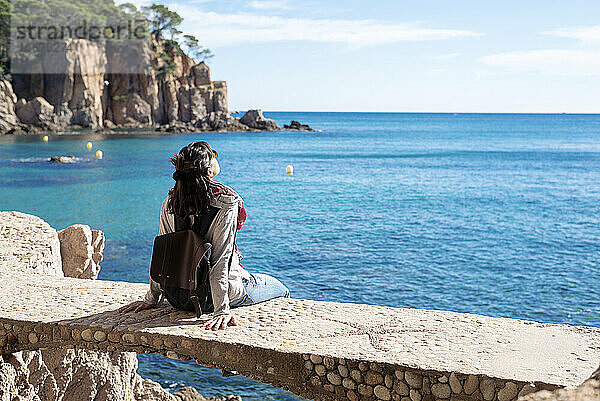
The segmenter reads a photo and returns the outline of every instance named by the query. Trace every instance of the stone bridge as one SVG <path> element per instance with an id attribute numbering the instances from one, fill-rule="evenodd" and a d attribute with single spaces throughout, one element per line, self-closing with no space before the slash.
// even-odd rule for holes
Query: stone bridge
<path id="1" fill-rule="evenodd" d="M 459 400 L 508 401 L 536 390 L 580 385 L 597 367 L 600 360 L 600 329 L 550 324 L 451 312 L 279 298 L 251 306 L 233 309 L 241 325 L 221 331 L 208 331 L 199 327 L 199 320 L 191 314 L 175 310 L 166 304 L 159 308 L 138 313 L 118 314 L 117 308 L 141 297 L 147 289 L 146 284 L 66 278 L 43 275 L 0 272 L 0 347 L 5 353 L 49 347 L 65 347 L 161 354 L 171 358 L 194 359 L 200 364 L 237 372 L 248 377 L 286 389 L 305 398 L 320 400 L 406 401 Z"/>

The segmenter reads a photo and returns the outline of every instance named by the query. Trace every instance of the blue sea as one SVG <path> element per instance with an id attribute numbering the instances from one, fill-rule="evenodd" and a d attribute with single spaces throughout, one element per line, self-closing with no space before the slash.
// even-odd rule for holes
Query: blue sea
<path id="1" fill-rule="evenodd" d="M 96 134 L 52 136 L 47 144 L 40 137 L 0 138 L 0 209 L 37 214 L 58 230 L 79 222 L 104 231 L 107 239 L 100 279 L 147 282 L 153 237 L 158 233 L 160 204 L 174 183 L 169 157 L 191 141 L 206 140 L 218 151 L 222 171 L 217 179 L 233 187 L 243 198 L 249 217 L 236 239 L 247 270 L 275 275 L 290 288 L 292 297 L 404 307 L 445 310 L 576 325 L 600 326 L 600 115 L 341 113 L 266 113 L 281 125 L 295 119 L 322 130 L 318 132 L 215 133 L 168 135 L 141 133 L 104 137 Z M 241 395 L 244 400 L 300 399 L 288 392 L 241 377 L 222 378 L 220 371 L 155 355 L 140 355 L 140 373 L 172 391 L 184 385 L 194 386 L 206 396 Z M 74 164 L 50 164 L 46 159 L 57 154 L 73 154 L 79 158 Z M 93 156 L 98 148 L 105 153 L 101 161 Z M 294 166 L 294 175 L 286 175 L 286 165 Z M 94 142 L 91 152 L 86 149 L 87 140 Z"/>

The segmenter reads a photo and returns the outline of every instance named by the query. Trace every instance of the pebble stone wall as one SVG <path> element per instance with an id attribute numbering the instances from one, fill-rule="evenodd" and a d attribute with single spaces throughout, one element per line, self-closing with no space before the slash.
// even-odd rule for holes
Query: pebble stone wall
<path id="1" fill-rule="evenodd" d="M 337 400 L 428 401 L 441 400 L 514 401 L 520 396 L 542 389 L 552 390 L 561 387 L 542 383 L 529 383 L 491 378 L 483 376 L 409 369 L 393 365 L 310 354 L 292 355 L 273 353 L 265 361 L 265 355 L 257 355 L 255 350 L 238 349 L 233 351 L 216 345 L 209 350 L 197 349 L 190 340 L 122 331 L 111 331 L 101 327 L 71 327 L 67 324 L 30 323 L 4 320 L 0 329 L 0 345 L 4 353 L 46 347 L 66 347 L 128 351 L 147 353 L 157 352 L 169 358 L 188 361 L 197 357 L 197 363 L 207 366 L 228 369 L 234 368 L 252 378 L 280 386 L 308 399 L 321 400 Z M 233 359 L 248 356 L 251 364 L 236 364 Z M 295 359 L 302 366 L 299 370 L 289 363 Z"/>

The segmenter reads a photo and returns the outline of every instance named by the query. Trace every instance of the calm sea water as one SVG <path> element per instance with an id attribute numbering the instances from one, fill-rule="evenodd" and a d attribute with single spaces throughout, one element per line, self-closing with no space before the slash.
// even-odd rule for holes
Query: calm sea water
<path id="1" fill-rule="evenodd" d="M 158 232 L 160 203 L 173 184 L 169 157 L 191 141 L 206 140 L 218 151 L 222 170 L 217 179 L 235 188 L 244 198 L 249 217 L 236 239 L 248 271 L 270 273 L 287 284 L 293 297 L 394 306 L 448 310 L 555 323 L 600 326 L 600 115 L 389 114 L 367 113 L 265 113 L 281 124 L 295 119 L 323 130 L 315 133 L 305 132 L 194 134 L 172 136 L 134 135 L 104 139 L 98 136 L 54 137 L 46 144 L 38 138 L 0 139 L 0 208 L 36 214 L 58 229 L 80 222 L 105 231 L 107 241 L 100 279 L 147 282 L 153 238 Z M 298 398 L 286 392 L 242 377 L 222 378 L 218 370 L 155 356 L 140 355 L 140 372 L 171 389 L 190 384 L 207 396 L 237 394 L 248 400 Z M 54 154 L 74 154 L 81 159 L 75 164 L 50 164 L 44 160 Z M 90 139 L 105 157 L 97 161 L 84 145 Z M 294 165 L 294 176 L 286 176 L 285 166 Z"/>

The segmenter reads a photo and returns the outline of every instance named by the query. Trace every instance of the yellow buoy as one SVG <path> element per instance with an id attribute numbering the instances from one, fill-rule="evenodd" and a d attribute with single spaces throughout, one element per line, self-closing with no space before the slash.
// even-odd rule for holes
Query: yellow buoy
<path id="1" fill-rule="evenodd" d="M 42 138 L 44 142 L 48 142 L 49 138 L 47 135 L 43 136 Z"/>
<path id="2" fill-rule="evenodd" d="M 86 146 L 88 150 L 91 150 L 92 146 L 93 146 L 91 142 L 87 142 Z"/>
<path id="3" fill-rule="evenodd" d="M 287 165 L 286 168 L 286 172 L 288 175 L 292 175 L 293 173 L 293 166 L 291 165 Z"/>
<path id="4" fill-rule="evenodd" d="M 103 157 L 103 152 L 101 150 L 97 150 L 99 151 L 96 151 L 96 156 L 98 159 L 102 159 Z"/>

